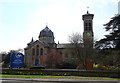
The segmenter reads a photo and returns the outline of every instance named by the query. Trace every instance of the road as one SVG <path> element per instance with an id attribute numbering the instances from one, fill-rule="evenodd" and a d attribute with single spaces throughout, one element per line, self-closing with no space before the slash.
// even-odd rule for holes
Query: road
<path id="1" fill-rule="evenodd" d="M 108 81 L 94 80 L 84 80 L 73 82 L 75 81 L 71 81 L 59 82 L 61 81 L 57 82 L 45 82 L 41 81 L 43 82 L 39 81 L 22 81 L 18 80 L 20 81 L 16 80 L 2 80 L 2 82 L 0 83 L 120 83 L 120 80 L 119 82 L 117 81 Z"/>
<path id="2" fill-rule="evenodd" d="M 16 81 L 16 80 L 2 80 L 2 82 L 1 83 L 53 83 L 53 82 L 35 82 L 35 81 Z M 54 83 L 58 83 L 58 82 L 54 82 Z M 60 83 L 60 82 L 59 83 Z"/>

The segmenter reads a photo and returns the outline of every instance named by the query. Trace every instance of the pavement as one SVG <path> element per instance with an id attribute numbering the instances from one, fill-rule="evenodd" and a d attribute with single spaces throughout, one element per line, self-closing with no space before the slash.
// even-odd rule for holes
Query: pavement
<path id="1" fill-rule="evenodd" d="M 25 81 L 30 81 L 43 82 L 63 82 L 61 83 L 65 82 L 63 83 L 69 83 L 67 82 L 72 83 L 120 83 L 120 80 L 96 80 L 82 79 L 48 79 L 34 78 L 0 78 L 0 80 L 12 80 Z"/>

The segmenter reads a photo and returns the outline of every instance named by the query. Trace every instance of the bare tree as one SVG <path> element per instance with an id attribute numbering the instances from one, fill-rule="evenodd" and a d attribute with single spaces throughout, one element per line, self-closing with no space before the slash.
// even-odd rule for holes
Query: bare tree
<path id="1" fill-rule="evenodd" d="M 85 59 L 83 48 L 83 40 L 82 35 L 76 32 L 77 33 L 71 33 L 73 34 L 69 35 L 69 42 L 70 42 L 72 47 L 70 51 L 73 55 L 71 55 L 76 57 L 76 60 L 73 61 L 76 61 L 74 62 L 78 64 L 75 64 L 79 67 L 77 68 L 85 68 L 85 61 L 84 63 Z"/>
<path id="2" fill-rule="evenodd" d="M 83 40 L 82 35 L 76 32 L 77 33 L 71 33 L 73 34 L 69 35 L 69 42 L 71 42 L 73 44 L 77 43 L 75 44 L 82 43 L 83 43 Z"/>
<path id="3" fill-rule="evenodd" d="M 73 45 L 70 45 L 74 48 L 71 48 L 72 55 L 73 53 L 74 55 L 72 56 L 76 56 L 77 59 L 75 60 L 78 66 L 78 68 L 86 69 L 87 62 L 92 60 L 93 50 L 93 46 L 90 44 L 92 43 L 90 38 L 88 37 L 87 36 L 85 41 L 82 36 L 82 35 L 76 32 L 77 33 L 71 33 L 73 34 L 69 35 L 69 42 Z"/>

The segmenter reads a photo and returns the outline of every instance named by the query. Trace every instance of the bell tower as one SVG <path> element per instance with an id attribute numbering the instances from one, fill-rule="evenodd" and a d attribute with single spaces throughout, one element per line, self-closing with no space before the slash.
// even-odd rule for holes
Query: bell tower
<path id="1" fill-rule="evenodd" d="M 93 39 L 94 41 L 93 37 L 94 39 L 93 26 L 93 20 L 94 14 L 90 14 L 87 10 L 87 14 L 82 15 L 83 22 L 84 28 L 83 36 L 84 46 L 85 47 L 93 48 Z"/>

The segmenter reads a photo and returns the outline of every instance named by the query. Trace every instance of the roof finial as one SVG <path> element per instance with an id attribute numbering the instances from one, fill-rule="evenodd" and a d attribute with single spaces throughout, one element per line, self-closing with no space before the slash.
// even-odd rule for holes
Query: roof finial
<path id="1" fill-rule="evenodd" d="M 58 43 L 59 45 L 59 40 Z"/>
<path id="2" fill-rule="evenodd" d="M 87 6 L 87 14 L 89 14 L 89 6 Z"/>
<path id="3" fill-rule="evenodd" d="M 32 36 L 31 42 L 35 42 L 34 41 Z"/>
<path id="4" fill-rule="evenodd" d="M 46 27 L 48 27 L 48 23 L 46 21 Z"/>

